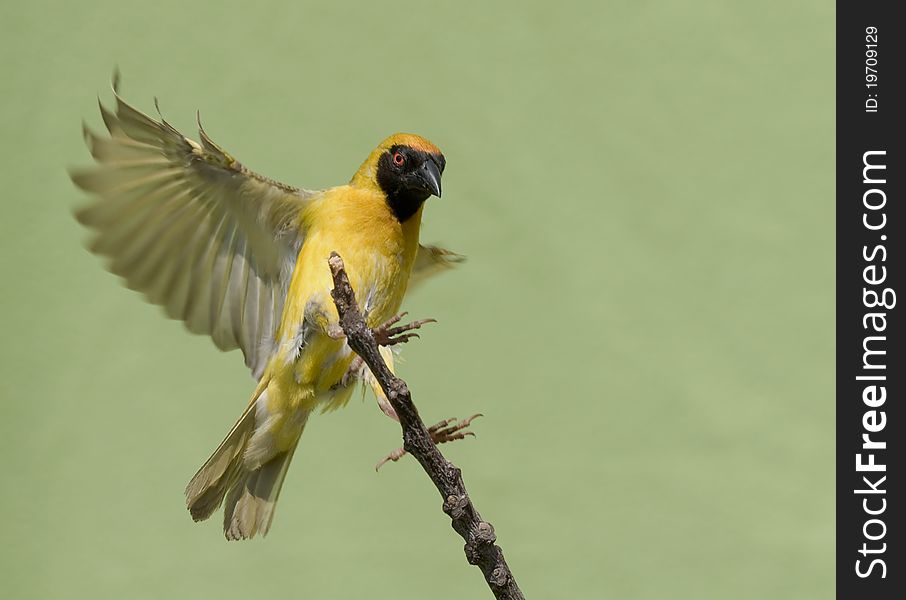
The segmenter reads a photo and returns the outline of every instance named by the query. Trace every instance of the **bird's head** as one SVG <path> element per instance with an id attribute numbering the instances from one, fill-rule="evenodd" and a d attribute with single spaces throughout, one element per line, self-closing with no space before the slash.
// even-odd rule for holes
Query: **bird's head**
<path id="1" fill-rule="evenodd" d="M 432 195 L 441 197 L 441 177 L 445 164 L 444 156 L 438 148 L 428 140 L 413 134 L 398 133 L 387 138 L 375 149 L 361 166 L 352 180 L 352 185 L 376 188 L 383 193 L 388 204 L 400 222 L 404 222 L 416 213 L 426 199 Z"/>

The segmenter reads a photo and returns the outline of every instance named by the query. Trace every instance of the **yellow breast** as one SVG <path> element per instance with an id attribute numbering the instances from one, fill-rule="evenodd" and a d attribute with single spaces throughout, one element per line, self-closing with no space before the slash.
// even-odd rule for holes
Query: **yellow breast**
<path id="1" fill-rule="evenodd" d="M 308 308 L 317 307 L 322 313 L 324 322 L 337 322 L 338 316 L 328 291 L 333 287 L 327 260 L 333 250 L 342 256 L 359 305 L 365 311 L 367 324 L 373 328 L 399 312 L 417 250 L 421 211 L 402 224 L 395 217 L 378 191 L 342 185 L 327 191 L 303 212 L 303 230 L 307 232 L 295 266 L 278 335 L 278 340 L 290 340 L 297 336 Z M 292 367 L 297 385 L 313 385 L 316 391 L 324 390 L 338 381 L 346 371 L 352 358 L 344 343 L 319 334 L 307 339 L 305 348 L 295 359 L 284 356 L 278 362 L 296 362 Z M 279 354 L 286 354 L 284 343 Z"/>

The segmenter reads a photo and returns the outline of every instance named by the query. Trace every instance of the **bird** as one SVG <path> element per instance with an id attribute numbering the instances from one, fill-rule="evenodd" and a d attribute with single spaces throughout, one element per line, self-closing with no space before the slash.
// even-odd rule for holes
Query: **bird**
<path id="1" fill-rule="evenodd" d="M 97 134 L 83 122 L 83 134 L 95 165 L 69 171 L 74 184 L 90 195 L 90 203 L 75 210 L 76 219 L 93 232 L 88 249 L 108 259 L 108 269 L 194 333 L 209 335 L 221 351 L 240 349 L 256 383 L 243 413 L 186 487 L 186 505 L 194 521 L 206 520 L 223 505 L 225 538 L 238 541 L 268 534 L 286 472 L 309 418 L 316 410 L 331 411 L 346 405 L 358 379 L 370 384 L 384 413 L 396 417 L 379 386 L 345 341 L 330 294 L 332 282 L 327 261 L 331 252 L 339 252 L 369 327 L 384 333 L 400 334 L 423 325 L 428 319 L 388 329 L 401 318 L 400 306 L 408 290 L 425 278 L 462 262 L 463 256 L 443 248 L 419 244 L 420 225 L 427 198 L 441 196 L 441 178 L 447 161 L 439 148 L 423 136 L 406 133 L 391 134 L 369 153 L 347 184 L 316 191 L 284 184 L 250 170 L 208 136 L 196 112 L 199 142 L 185 136 L 164 119 L 155 98 L 158 118 L 150 117 L 121 98 L 116 74 L 113 82 L 114 108 L 98 103 L 107 134 Z M 385 338 L 380 354 L 393 369 L 393 345 L 415 334 L 409 333 Z M 432 431 L 437 442 L 463 438 L 463 423 Z"/>

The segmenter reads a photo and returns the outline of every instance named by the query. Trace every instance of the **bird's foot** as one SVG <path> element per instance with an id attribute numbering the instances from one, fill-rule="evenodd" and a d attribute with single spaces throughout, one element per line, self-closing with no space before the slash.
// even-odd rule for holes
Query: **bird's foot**
<path id="1" fill-rule="evenodd" d="M 428 432 L 431 436 L 432 441 L 436 444 L 440 444 L 463 439 L 468 436 L 475 437 L 475 433 L 471 431 L 465 431 L 470 425 L 473 420 L 483 415 L 479 413 L 462 420 L 455 418 L 444 419 L 428 428 Z M 382 466 L 388 462 L 395 462 L 407 454 L 405 448 L 398 448 L 386 456 L 375 465 L 375 471 L 379 470 Z"/>
<path id="2" fill-rule="evenodd" d="M 477 413 L 465 419 L 451 418 L 442 420 L 427 429 L 436 445 L 463 439 L 468 436 L 475 436 L 475 433 L 471 431 L 462 431 L 468 428 L 473 420 L 484 415 L 481 413 Z"/>
<path id="3" fill-rule="evenodd" d="M 339 381 L 330 388 L 333 391 L 339 389 L 346 388 L 357 380 L 362 374 L 364 362 L 360 356 L 355 355 L 347 370 Z"/>
<path id="4" fill-rule="evenodd" d="M 424 324 L 436 322 L 433 318 L 419 320 L 403 325 L 394 327 L 395 324 L 408 314 L 407 311 L 393 317 L 384 323 L 372 330 L 375 340 L 379 346 L 392 346 L 403 343 L 407 343 L 410 339 L 419 337 L 418 333 L 405 333 L 420 328 Z"/>

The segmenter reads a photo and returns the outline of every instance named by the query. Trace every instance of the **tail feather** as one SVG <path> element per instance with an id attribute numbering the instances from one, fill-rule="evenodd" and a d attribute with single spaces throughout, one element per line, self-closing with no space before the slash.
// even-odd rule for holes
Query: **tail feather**
<path id="1" fill-rule="evenodd" d="M 260 457 L 262 448 L 256 448 L 256 427 L 267 429 L 268 419 L 263 423 L 256 423 L 256 403 L 255 398 L 220 445 L 190 481 L 186 489 L 187 506 L 194 521 L 206 520 L 225 502 L 224 531 L 228 540 L 250 539 L 257 534 L 266 535 L 273 519 L 275 506 L 290 462 L 298 442 L 298 437 L 289 449 L 273 454 L 269 452 Z M 307 418 L 307 414 L 302 416 L 298 431 L 299 436 Z M 270 437 L 265 434 L 262 439 Z"/>
<path id="2" fill-rule="evenodd" d="M 250 539 L 257 534 L 266 535 L 272 522 L 276 505 L 288 467 L 296 447 L 295 443 L 290 450 L 278 454 L 273 458 L 253 471 L 244 471 L 229 491 L 226 499 L 224 515 L 224 534 L 229 540 Z"/>
<path id="3" fill-rule="evenodd" d="M 255 423 L 253 403 L 243 414 L 223 441 L 190 481 L 185 490 L 187 506 L 194 521 L 205 520 L 219 508 L 227 491 L 232 487 L 241 476 L 243 471 L 243 456 L 247 443 L 253 432 Z"/>

